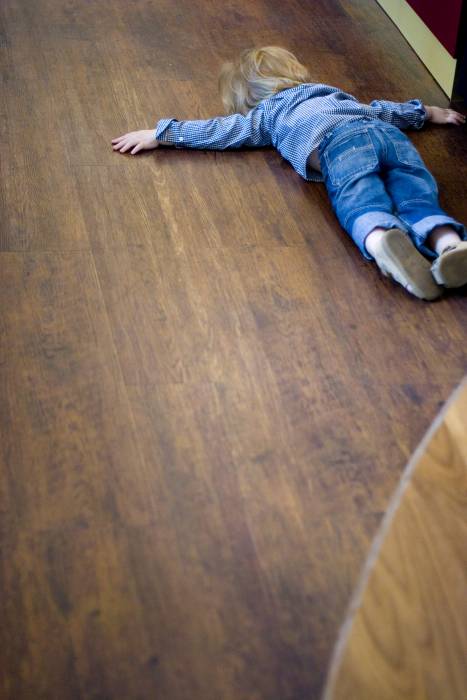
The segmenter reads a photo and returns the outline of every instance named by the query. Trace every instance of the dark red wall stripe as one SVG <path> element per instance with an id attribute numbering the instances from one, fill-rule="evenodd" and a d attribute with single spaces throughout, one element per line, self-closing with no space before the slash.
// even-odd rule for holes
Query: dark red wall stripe
<path id="1" fill-rule="evenodd" d="M 407 0 L 411 6 L 432 32 L 439 40 L 452 56 L 456 58 L 456 47 L 457 39 L 460 27 L 460 19 L 463 0 Z"/>

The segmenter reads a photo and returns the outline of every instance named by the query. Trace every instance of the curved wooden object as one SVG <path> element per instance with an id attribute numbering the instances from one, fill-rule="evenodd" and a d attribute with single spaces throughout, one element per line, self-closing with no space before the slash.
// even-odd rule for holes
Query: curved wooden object
<path id="1" fill-rule="evenodd" d="M 467 698 L 467 379 L 465 379 L 442 410 L 408 464 L 376 538 L 340 634 L 331 663 L 323 700 L 459 700 Z"/>

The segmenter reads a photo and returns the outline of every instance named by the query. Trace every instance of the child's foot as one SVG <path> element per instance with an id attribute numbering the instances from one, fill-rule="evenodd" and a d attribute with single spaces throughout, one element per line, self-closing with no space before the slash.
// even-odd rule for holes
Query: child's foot
<path id="1" fill-rule="evenodd" d="M 460 287 L 467 284 L 467 241 L 462 241 L 456 245 L 447 247 L 434 262 L 431 267 L 432 274 L 437 283 L 446 287 L 453 288 Z"/>
<path id="2" fill-rule="evenodd" d="M 383 275 L 393 279 L 404 287 L 408 292 L 421 299 L 432 300 L 441 296 L 443 289 L 438 286 L 433 278 L 430 263 L 414 246 L 406 233 L 399 229 L 390 229 L 381 232 L 378 237 L 372 245 L 371 252 Z"/>

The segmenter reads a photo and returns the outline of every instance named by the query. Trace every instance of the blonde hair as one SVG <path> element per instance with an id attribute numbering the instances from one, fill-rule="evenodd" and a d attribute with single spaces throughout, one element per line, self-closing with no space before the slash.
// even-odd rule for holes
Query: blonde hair
<path id="1" fill-rule="evenodd" d="M 307 68 L 299 62 L 291 52 L 278 46 L 266 46 L 266 47 L 243 50 L 236 61 L 225 63 L 221 69 L 218 82 L 220 95 L 227 114 L 234 113 L 245 114 L 263 100 L 280 91 L 310 81 L 310 76 Z"/>

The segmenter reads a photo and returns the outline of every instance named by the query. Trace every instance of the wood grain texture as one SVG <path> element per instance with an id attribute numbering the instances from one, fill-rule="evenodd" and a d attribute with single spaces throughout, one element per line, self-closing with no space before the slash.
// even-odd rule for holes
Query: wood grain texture
<path id="1" fill-rule="evenodd" d="M 293 49 L 319 79 L 339 86 L 365 100 L 422 98 L 429 104 L 447 105 L 444 96 L 376 2 L 370 0 L 215 3 L 211 0 L 109 0 L 105 2 L 3 0 L 0 6 L 0 56 L 2 71 L 0 182 L 0 451 L 1 555 L 0 696 L 6 700 L 155 700 L 300 700 L 319 697 L 337 633 L 364 560 L 402 470 L 425 430 L 467 370 L 467 296 L 462 289 L 433 304 L 421 303 L 380 275 L 337 225 L 323 185 L 307 183 L 271 148 L 224 153 L 162 149 L 133 156 L 112 151 L 110 139 L 130 130 L 153 127 L 159 117 L 202 118 L 222 113 L 215 80 L 220 64 L 251 44 L 281 44 Z M 467 221 L 465 140 L 461 130 L 433 128 L 410 134 L 439 181 L 442 203 L 458 219 Z"/>
<path id="2" fill-rule="evenodd" d="M 467 695 L 467 384 L 466 378 L 436 420 L 408 464 L 373 545 L 340 635 L 323 700 L 355 698 L 362 700 L 405 698 L 413 700 L 460 700 Z"/>

